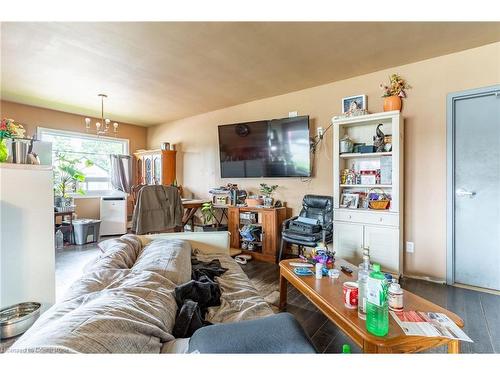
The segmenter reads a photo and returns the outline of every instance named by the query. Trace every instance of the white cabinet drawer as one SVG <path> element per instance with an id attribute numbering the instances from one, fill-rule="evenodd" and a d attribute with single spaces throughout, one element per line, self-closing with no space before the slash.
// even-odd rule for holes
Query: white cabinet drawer
<path id="1" fill-rule="evenodd" d="M 399 215 L 385 212 L 378 212 L 368 211 L 342 210 L 334 210 L 334 221 L 341 221 L 357 223 L 370 224 L 374 224 L 392 226 L 399 226 Z"/>

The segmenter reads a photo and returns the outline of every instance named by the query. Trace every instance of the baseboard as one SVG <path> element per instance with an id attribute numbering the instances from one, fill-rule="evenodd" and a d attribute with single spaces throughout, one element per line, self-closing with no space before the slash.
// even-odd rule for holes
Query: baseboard
<path id="1" fill-rule="evenodd" d="M 481 292 L 497 295 L 500 295 L 500 291 L 484 288 L 467 285 L 463 284 L 456 283 L 451 286 Z M 405 274 L 404 277 L 407 278 L 427 281 L 432 282 L 438 284 L 446 284 L 446 280 L 437 279 L 426 276 L 408 275 Z"/>
<path id="2" fill-rule="evenodd" d="M 404 274 L 403 277 L 406 278 L 421 280 L 422 280 L 438 284 L 446 284 L 446 281 L 442 279 L 438 279 L 427 276 L 423 276 L 413 275 Z"/>
<path id="3" fill-rule="evenodd" d="M 467 285 L 456 283 L 452 285 L 454 286 L 465 289 L 492 294 L 496 295 L 500 295 L 500 291 L 491 289 L 478 287 Z"/>

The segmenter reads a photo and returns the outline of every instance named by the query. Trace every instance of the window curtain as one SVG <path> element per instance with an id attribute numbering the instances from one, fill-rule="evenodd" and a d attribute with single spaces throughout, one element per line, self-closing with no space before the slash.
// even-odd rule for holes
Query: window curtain
<path id="1" fill-rule="evenodd" d="M 130 194 L 131 180 L 131 156 L 125 155 L 111 154 L 110 157 L 111 171 L 110 169 L 111 184 L 113 188 Z"/>

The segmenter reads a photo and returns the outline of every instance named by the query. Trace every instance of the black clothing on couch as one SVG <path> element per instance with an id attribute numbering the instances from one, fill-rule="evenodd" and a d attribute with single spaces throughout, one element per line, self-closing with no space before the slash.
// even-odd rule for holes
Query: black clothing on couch
<path id="1" fill-rule="evenodd" d="M 213 260 L 210 262 L 202 262 L 192 258 L 192 280 L 176 287 L 174 292 L 178 310 L 176 319 L 172 334 L 177 338 L 183 338 L 190 337 L 197 329 L 211 324 L 203 319 L 209 307 L 220 305 L 220 300 L 221 292 L 218 283 L 214 282 L 215 276 L 219 276 L 226 272 L 226 268 L 221 267 L 219 260 Z"/>

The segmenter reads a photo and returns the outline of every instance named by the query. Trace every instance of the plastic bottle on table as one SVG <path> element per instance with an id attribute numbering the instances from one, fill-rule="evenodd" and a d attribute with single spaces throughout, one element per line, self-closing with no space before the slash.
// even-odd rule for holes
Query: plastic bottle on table
<path id="1" fill-rule="evenodd" d="M 391 284 L 389 285 L 388 292 L 388 305 L 390 310 L 397 311 L 402 311 L 404 306 L 403 301 L 403 290 L 397 280 L 393 279 Z"/>
<path id="2" fill-rule="evenodd" d="M 323 269 L 323 264 L 319 262 L 315 264 L 315 278 L 317 279 L 321 279 L 323 275 L 322 271 Z"/>
<path id="3" fill-rule="evenodd" d="M 363 263 L 359 264 L 358 275 L 358 317 L 363 320 L 366 320 L 366 306 L 367 286 L 370 270 L 370 262 L 368 253 L 366 252 L 363 256 Z"/>
<path id="4" fill-rule="evenodd" d="M 369 276 L 367 286 L 366 317 L 366 330 L 376 336 L 383 336 L 387 335 L 389 328 L 389 320 L 387 294 L 387 282 L 382 272 L 380 272 L 380 264 L 373 264 L 373 270 Z"/>

